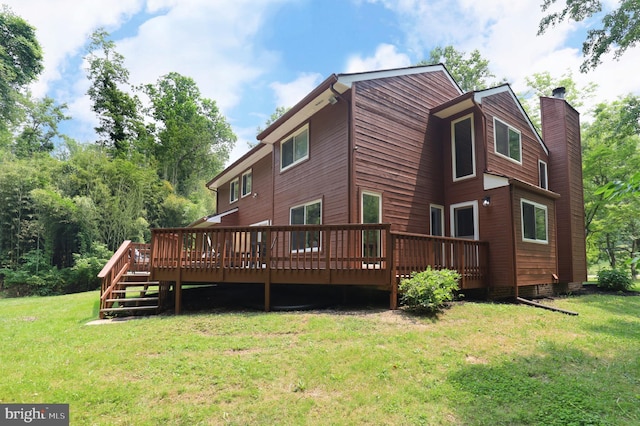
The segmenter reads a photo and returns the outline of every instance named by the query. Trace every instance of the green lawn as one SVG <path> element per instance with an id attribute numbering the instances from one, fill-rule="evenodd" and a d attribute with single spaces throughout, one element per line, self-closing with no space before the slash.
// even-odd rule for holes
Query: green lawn
<path id="1" fill-rule="evenodd" d="M 98 292 L 55 297 L 0 300 L 0 403 L 70 403 L 71 425 L 326 424 L 529 425 L 640 425 L 640 296 L 595 295 L 563 298 L 549 304 L 580 313 L 577 317 L 526 306 L 469 302 L 455 305 L 436 319 L 414 317 L 399 311 L 269 313 L 241 312 L 158 317 L 96 326 L 85 325 L 97 317 Z"/>

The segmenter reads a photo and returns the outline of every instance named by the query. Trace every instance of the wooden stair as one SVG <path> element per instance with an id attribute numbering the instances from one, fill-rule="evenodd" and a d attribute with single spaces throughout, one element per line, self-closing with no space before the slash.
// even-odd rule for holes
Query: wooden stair
<path id="1" fill-rule="evenodd" d="M 122 281 L 118 282 L 116 289 L 112 290 L 109 298 L 105 299 L 105 306 L 100 310 L 101 316 L 107 316 L 111 317 L 122 316 L 130 316 L 156 314 L 159 310 L 160 304 L 160 281 L 151 281 L 148 272 L 127 272 L 123 277 Z"/>

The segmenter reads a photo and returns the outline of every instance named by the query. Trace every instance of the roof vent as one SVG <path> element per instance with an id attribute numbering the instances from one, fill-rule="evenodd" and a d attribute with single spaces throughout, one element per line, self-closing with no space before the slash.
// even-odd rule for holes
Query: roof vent
<path id="1" fill-rule="evenodd" d="M 565 99 L 566 90 L 565 87 L 558 87 L 554 89 L 553 88 L 552 95 L 555 98 L 561 99 Z"/>

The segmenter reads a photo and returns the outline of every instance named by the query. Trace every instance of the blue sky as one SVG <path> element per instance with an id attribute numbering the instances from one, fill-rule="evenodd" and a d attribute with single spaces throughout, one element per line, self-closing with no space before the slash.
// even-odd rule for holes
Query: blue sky
<path id="1" fill-rule="evenodd" d="M 619 62 L 609 58 L 595 71 L 585 75 L 579 73 L 581 40 L 591 23 L 563 23 L 543 36 L 535 36 L 541 15 L 540 0 L 294 0 L 4 0 L 14 12 L 35 26 L 45 54 L 45 72 L 31 90 L 37 96 L 49 95 L 59 102 L 66 102 L 73 120 L 64 125 L 65 132 L 81 142 L 93 142 L 96 122 L 86 91 L 88 86 L 82 58 L 88 37 L 96 28 L 103 27 L 110 33 L 130 72 L 130 82 L 134 84 L 155 83 L 162 75 L 175 71 L 195 79 L 204 97 L 215 100 L 239 138 L 230 161 L 248 151 L 247 142 L 255 142 L 256 128 L 262 125 L 277 106 L 291 106 L 332 73 L 355 72 L 409 66 L 427 57 L 431 48 L 452 44 L 459 50 L 467 52 L 477 49 L 489 60 L 492 70 L 500 79 L 505 78 L 517 92 L 525 90 L 525 78 L 536 72 L 548 71 L 557 78 L 570 71 L 580 86 L 593 81 L 600 87 L 591 103 L 611 100 L 628 93 L 640 94 L 640 81 L 635 74 L 640 66 L 640 48 L 628 51 Z M 605 0 L 606 5 L 616 4 L 615 0 Z"/>

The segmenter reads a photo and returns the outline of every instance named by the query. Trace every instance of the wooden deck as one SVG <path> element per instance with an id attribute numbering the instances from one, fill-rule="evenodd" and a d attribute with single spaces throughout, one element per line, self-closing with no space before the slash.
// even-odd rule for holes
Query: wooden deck
<path id="1" fill-rule="evenodd" d="M 113 301 L 112 292 L 120 288 L 123 275 L 130 270 L 149 271 L 151 281 L 161 283 L 159 293 L 167 295 L 169 285 L 173 286 L 176 314 L 181 310 L 182 285 L 186 283 L 264 283 L 264 306 L 267 312 L 270 308 L 271 284 L 312 284 L 372 286 L 390 292 L 390 305 L 393 310 L 397 307 L 397 290 L 399 280 L 414 271 L 421 271 L 430 266 L 436 269 L 448 268 L 457 270 L 462 274 L 461 289 L 482 288 L 487 286 L 488 244 L 477 241 L 390 232 L 390 224 L 348 224 L 344 225 L 313 225 L 153 229 L 151 245 L 136 245 L 126 241 L 101 272 L 102 281 L 101 310 L 110 308 L 108 300 Z"/>

